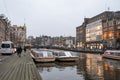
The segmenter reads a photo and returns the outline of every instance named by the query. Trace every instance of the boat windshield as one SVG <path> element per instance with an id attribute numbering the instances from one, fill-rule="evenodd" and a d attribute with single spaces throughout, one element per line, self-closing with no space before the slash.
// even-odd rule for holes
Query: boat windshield
<path id="1" fill-rule="evenodd" d="M 53 56 L 52 52 L 48 52 L 48 57 L 49 57 Z"/>
<path id="2" fill-rule="evenodd" d="M 38 55 L 39 57 L 43 57 L 43 53 L 41 52 L 39 52 Z"/>
<path id="3" fill-rule="evenodd" d="M 72 57 L 72 54 L 69 52 L 65 52 L 66 56 L 71 57 Z"/>
<path id="4" fill-rule="evenodd" d="M 120 56 L 120 52 L 114 51 L 108 51 L 107 53 L 107 51 L 103 54 L 107 55 L 111 55 Z"/>
<path id="5" fill-rule="evenodd" d="M 59 56 L 66 56 L 65 53 L 61 52 L 63 53 L 59 53 Z"/>

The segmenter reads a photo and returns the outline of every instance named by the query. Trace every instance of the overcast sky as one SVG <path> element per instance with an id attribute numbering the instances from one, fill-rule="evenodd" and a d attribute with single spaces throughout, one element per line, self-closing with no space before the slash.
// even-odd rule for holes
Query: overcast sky
<path id="1" fill-rule="evenodd" d="M 21 26 L 25 23 L 26 23 L 27 29 L 27 36 L 31 36 L 33 35 L 34 37 L 42 35 L 55 36 L 76 36 L 76 27 L 82 24 L 84 19 L 84 17 L 89 18 L 93 17 L 94 16 L 107 10 L 108 10 L 108 6 L 110 9 L 110 11 L 116 11 L 120 10 L 120 0 L 0 0 L 0 14 L 5 14 L 6 18 L 7 16 L 11 22 L 12 25 L 21 25 Z"/>

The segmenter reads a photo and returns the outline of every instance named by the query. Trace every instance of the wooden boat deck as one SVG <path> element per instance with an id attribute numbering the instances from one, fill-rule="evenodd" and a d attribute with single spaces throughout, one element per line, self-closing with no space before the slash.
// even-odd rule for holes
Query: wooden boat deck
<path id="1" fill-rule="evenodd" d="M 13 55 L 9 55 L 11 56 L 6 59 L 0 62 L 0 80 L 41 80 L 41 78 L 38 71 L 37 70 L 37 69 L 29 53 L 31 52 L 29 51 L 25 52 L 27 53 L 22 53 L 22 55 L 23 56 L 19 57 L 15 54 Z"/>

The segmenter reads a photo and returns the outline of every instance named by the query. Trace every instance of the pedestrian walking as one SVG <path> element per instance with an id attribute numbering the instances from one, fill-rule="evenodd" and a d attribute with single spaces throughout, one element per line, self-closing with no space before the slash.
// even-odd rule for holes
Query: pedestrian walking
<path id="1" fill-rule="evenodd" d="M 20 58 L 21 57 L 22 49 L 20 45 L 18 48 L 17 46 L 17 54 Z"/>

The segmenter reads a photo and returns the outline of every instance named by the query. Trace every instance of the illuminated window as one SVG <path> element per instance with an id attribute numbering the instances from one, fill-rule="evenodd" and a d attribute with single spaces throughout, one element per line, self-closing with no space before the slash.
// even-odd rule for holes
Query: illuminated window
<path id="1" fill-rule="evenodd" d="M 103 35 L 103 39 L 106 39 L 107 37 L 107 33 L 104 33 Z"/>
<path id="2" fill-rule="evenodd" d="M 111 40 L 113 37 L 113 33 L 111 31 L 108 35 Z"/>

